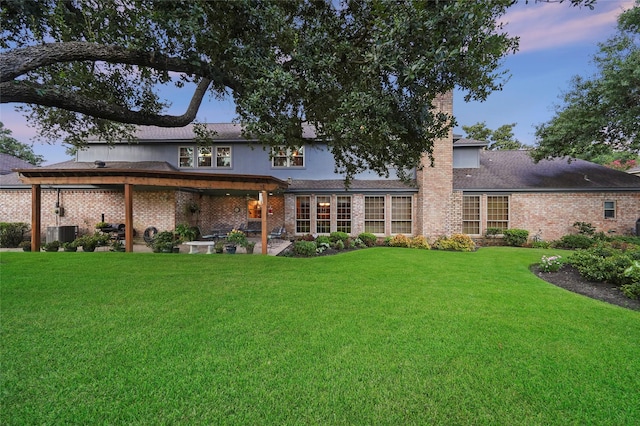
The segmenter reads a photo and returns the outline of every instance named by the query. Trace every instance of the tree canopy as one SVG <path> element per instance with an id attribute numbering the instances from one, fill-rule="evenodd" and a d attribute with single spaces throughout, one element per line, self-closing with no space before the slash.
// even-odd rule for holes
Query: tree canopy
<path id="1" fill-rule="evenodd" d="M 11 130 L 5 128 L 3 123 L 0 121 L 0 153 L 7 154 L 23 160 L 33 165 L 38 166 L 42 164 L 45 159 L 40 155 L 35 154 L 32 148 L 25 144 L 20 142 L 11 136 L 12 134 Z"/>
<path id="2" fill-rule="evenodd" d="M 538 145 L 533 154 L 536 160 L 555 157 L 563 157 L 591 159 L 620 152 L 631 152 L 633 157 L 640 153 L 640 0 L 636 0 L 635 6 L 619 15 L 617 34 L 606 42 L 599 45 L 599 52 L 594 58 L 594 62 L 597 67 L 597 74 L 589 78 L 577 76 L 572 80 L 571 88 L 563 96 L 564 103 L 556 107 L 556 115 L 548 122 L 540 125 L 535 129 Z"/>
<path id="3" fill-rule="evenodd" d="M 303 122 L 314 126 L 318 137 L 328 143 L 336 161 L 336 171 L 350 177 L 367 168 L 386 176 L 388 168 L 409 169 L 417 166 L 424 153 L 432 157 L 433 139 L 446 135 L 454 124 L 451 116 L 432 108 L 437 97 L 458 87 L 466 91 L 468 99 L 482 100 L 505 83 L 505 72 L 499 69 L 501 58 L 517 49 L 517 39 L 503 32 L 500 20 L 513 0 L 473 2 L 465 0 L 388 2 L 376 0 L 348 1 L 321 0 L 285 1 L 238 0 L 234 1 L 86 0 L 3 0 L 0 11 L 0 80 L 1 102 L 18 102 L 29 120 L 38 126 L 40 137 L 81 147 L 90 135 L 113 141 L 132 138 L 132 125 L 183 126 L 193 121 L 204 95 L 234 100 L 238 121 L 244 125 L 245 132 L 267 145 L 300 145 Z M 182 116 L 166 115 L 168 101 L 159 97 L 159 88 L 171 84 L 192 90 L 190 105 Z M 570 0 L 571 5 L 592 4 L 594 0 Z"/>
<path id="4" fill-rule="evenodd" d="M 468 138 L 488 142 L 488 149 L 493 150 L 514 150 L 523 148 L 524 146 L 520 141 L 516 139 L 513 130 L 517 123 L 506 124 L 501 126 L 496 130 L 492 130 L 487 127 L 485 122 L 479 122 L 471 126 L 461 126 Z"/>

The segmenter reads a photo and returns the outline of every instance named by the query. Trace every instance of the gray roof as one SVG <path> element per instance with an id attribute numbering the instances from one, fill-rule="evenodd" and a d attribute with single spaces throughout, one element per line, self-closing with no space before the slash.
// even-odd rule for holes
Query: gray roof
<path id="1" fill-rule="evenodd" d="M 147 161 L 135 162 L 115 161 L 111 162 L 107 161 L 104 164 L 104 168 L 123 170 L 137 170 L 160 171 L 177 171 L 179 170 L 167 162 L 161 161 Z M 42 167 L 44 169 L 53 169 L 57 170 L 66 169 L 82 170 L 98 168 L 97 162 L 77 162 L 73 160 L 64 162 L 53 164 Z"/>
<path id="2" fill-rule="evenodd" d="M 36 167 L 26 161 L 5 153 L 0 153 L 0 175 L 3 175 L 13 173 L 11 169 L 25 168 L 29 168 Z"/>
<path id="3" fill-rule="evenodd" d="M 603 190 L 624 191 L 640 191 L 640 177 L 582 160 L 573 160 L 569 163 L 567 159 L 542 160 L 538 164 L 534 162 L 527 151 L 480 151 L 480 168 L 464 168 L 454 169 L 454 189 L 470 191 L 591 191 Z"/>
<path id="4" fill-rule="evenodd" d="M 457 147 L 462 147 L 466 146 L 473 147 L 484 147 L 488 145 L 488 143 L 484 141 L 474 140 L 475 139 L 458 138 L 460 139 L 454 139 L 454 146 Z"/>
<path id="5" fill-rule="evenodd" d="M 138 141 L 169 142 L 174 141 L 193 140 L 196 136 L 193 123 L 186 126 L 175 128 L 168 128 L 152 126 L 137 126 L 135 136 Z M 215 132 L 213 139 L 220 141 L 246 141 L 242 134 L 242 125 L 234 123 L 205 123 L 207 130 Z M 311 139 L 315 138 L 315 129 L 308 125 L 303 127 L 303 137 Z M 89 138 L 88 143 L 100 143 L 101 141 L 96 138 Z"/>
<path id="6" fill-rule="evenodd" d="M 353 192 L 378 192 L 382 191 L 401 192 L 417 192 L 417 187 L 413 184 L 407 184 L 397 179 L 377 179 L 375 180 L 355 180 L 351 181 L 348 191 Z M 288 191 L 295 192 L 333 192 L 345 190 L 345 180 L 293 180 L 289 186 Z"/>

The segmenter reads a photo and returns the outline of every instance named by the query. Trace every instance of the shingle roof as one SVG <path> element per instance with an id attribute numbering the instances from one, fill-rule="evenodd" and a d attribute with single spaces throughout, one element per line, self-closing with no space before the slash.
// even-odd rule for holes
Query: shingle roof
<path id="1" fill-rule="evenodd" d="M 193 140 L 196 136 L 194 129 L 195 124 L 191 124 L 178 128 L 167 128 L 152 126 L 137 126 L 135 136 L 139 141 L 152 141 L 157 142 L 170 141 Z M 208 130 L 215 132 L 213 139 L 223 141 L 246 141 L 242 134 L 242 125 L 234 123 L 209 123 L 205 125 Z M 315 132 L 313 126 L 303 126 L 303 137 L 312 139 L 315 138 Z M 99 139 L 89 139 L 89 142 L 99 142 Z"/>
<path id="2" fill-rule="evenodd" d="M 0 153 L 0 175 L 8 174 L 12 173 L 12 169 L 37 167 L 28 162 L 11 155 L 3 153 Z"/>
<path id="3" fill-rule="evenodd" d="M 625 190 L 640 191 L 640 178 L 636 176 L 582 160 L 573 160 L 569 162 L 565 159 L 543 160 L 536 164 L 529 155 L 528 151 L 480 151 L 480 168 L 466 168 L 454 169 L 454 180 L 453 185 L 455 190 L 534 191 L 560 191 L 564 190 L 581 191 L 608 190 Z"/>
<path id="4" fill-rule="evenodd" d="M 408 184 L 396 179 L 377 180 L 353 180 L 350 184 L 349 191 L 361 191 L 365 192 L 386 191 L 403 191 L 416 192 L 418 188 L 414 185 Z M 332 192 L 345 190 L 345 180 L 293 180 L 289 186 L 288 190 L 293 192 L 300 191 L 312 191 L 321 192 L 325 191 Z"/>
<path id="5" fill-rule="evenodd" d="M 103 168 L 107 168 L 123 170 L 137 170 L 160 171 L 177 171 L 179 170 L 167 162 L 161 161 L 150 161 L 132 162 L 116 161 L 112 162 L 106 161 Z M 79 169 L 81 170 L 98 168 L 96 162 L 78 162 L 71 160 L 65 162 L 53 164 L 41 167 L 45 169 Z"/>

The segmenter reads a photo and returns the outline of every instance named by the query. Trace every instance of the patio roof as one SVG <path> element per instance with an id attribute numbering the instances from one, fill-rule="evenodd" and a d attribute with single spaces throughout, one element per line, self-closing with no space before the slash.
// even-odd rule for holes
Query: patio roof
<path id="1" fill-rule="evenodd" d="M 133 251 L 133 191 L 135 186 L 178 187 L 206 190 L 241 191 L 260 191 L 265 201 L 269 191 L 286 189 L 288 185 L 285 181 L 269 176 L 226 174 L 217 174 L 163 170 L 130 169 L 111 167 L 106 167 L 105 163 L 98 162 L 92 168 L 79 166 L 75 168 L 32 168 L 14 169 L 23 183 L 32 185 L 32 217 L 31 230 L 41 229 L 41 185 L 124 185 L 125 223 L 125 248 L 127 252 Z M 266 254 L 267 240 L 267 230 L 266 215 L 263 215 L 262 226 L 263 254 Z M 32 232 L 32 247 L 40 247 L 40 232 Z"/>

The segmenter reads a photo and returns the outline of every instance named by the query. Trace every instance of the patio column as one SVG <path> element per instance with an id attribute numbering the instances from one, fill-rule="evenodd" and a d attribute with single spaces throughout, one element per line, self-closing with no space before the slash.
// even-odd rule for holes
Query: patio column
<path id="1" fill-rule="evenodd" d="M 262 254 L 264 255 L 268 254 L 268 230 L 267 226 L 268 206 L 268 195 L 267 191 L 261 191 L 262 195 L 262 200 L 261 223 L 261 235 L 262 241 L 261 245 L 262 249 Z"/>
<path id="2" fill-rule="evenodd" d="M 32 184 L 32 204 L 31 227 L 31 243 L 32 251 L 40 251 L 41 241 L 41 184 Z"/>
<path id="3" fill-rule="evenodd" d="M 133 252 L 133 184 L 125 184 L 124 187 L 125 226 L 125 252 Z"/>

